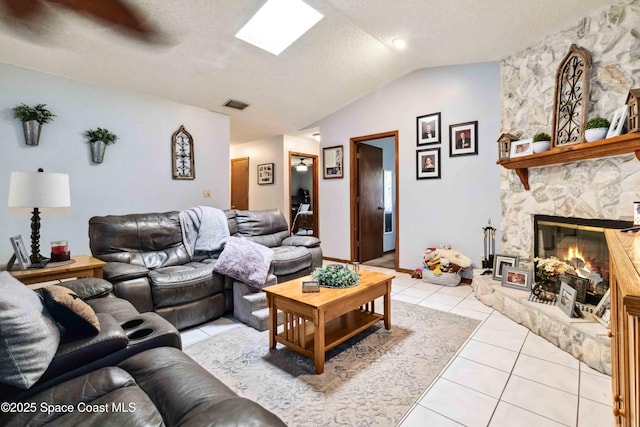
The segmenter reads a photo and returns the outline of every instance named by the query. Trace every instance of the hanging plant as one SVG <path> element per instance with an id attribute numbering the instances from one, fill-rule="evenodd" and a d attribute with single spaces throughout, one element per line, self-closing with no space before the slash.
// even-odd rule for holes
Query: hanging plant
<path id="1" fill-rule="evenodd" d="M 47 104 L 38 104 L 34 107 L 31 107 L 23 103 L 14 108 L 14 117 L 22 121 L 26 145 L 38 146 L 41 129 L 41 125 L 53 121 L 55 115 L 45 108 Z"/>
<path id="2" fill-rule="evenodd" d="M 95 163 L 102 163 L 107 145 L 115 144 L 118 138 L 115 134 L 106 129 L 98 127 L 98 128 L 85 131 L 84 135 L 88 138 L 88 141 L 91 145 L 91 149 L 92 161 Z"/>
<path id="3" fill-rule="evenodd" d="M 34 120 L 41 124 L 50 123 L 56 115 L 52 113 L 46 108 L 46 104 L 39 104 L 34 107 L 31 107 L 23 103 L 14 108 L 14 117 L 24 122 L 26 122 Z"/>

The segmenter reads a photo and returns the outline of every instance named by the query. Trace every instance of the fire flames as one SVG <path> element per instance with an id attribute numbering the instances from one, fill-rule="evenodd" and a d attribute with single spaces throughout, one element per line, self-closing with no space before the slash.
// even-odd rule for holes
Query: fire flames
<path id="1" fill-rule="evenodd" d="M 568 249 L 568 254 L 564 258 L 573 264 L 577 268 L 585 268 L 591 271 L 591 267 L 582 253 L 577 247 L 571 246 Z"/>

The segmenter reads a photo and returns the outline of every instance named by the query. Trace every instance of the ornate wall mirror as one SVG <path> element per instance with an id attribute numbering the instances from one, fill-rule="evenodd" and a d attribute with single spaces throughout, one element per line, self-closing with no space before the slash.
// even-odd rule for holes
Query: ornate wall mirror
<path id="1" fill-rule="evenodd" d="M 572 44 L 568 52 L 561 62 L 556 75 L 554 102 L 552 141 L 553 146 L 563 146 L 571 144 L 584 142 L 584 128 L 588 111 L 586 106 L 589 102 L 589 77 L 591 62 L 591 55 L 584 49 Z"/>
<path id="2" fill-rule="evenodd" d="M 195 179 L 194 150 L 193 139 L 190 133 L 188 133 L 182 124 L 179 129 L 172 134 L 172 161 L 173 179 L 184 179 L 191 180 Z"/>

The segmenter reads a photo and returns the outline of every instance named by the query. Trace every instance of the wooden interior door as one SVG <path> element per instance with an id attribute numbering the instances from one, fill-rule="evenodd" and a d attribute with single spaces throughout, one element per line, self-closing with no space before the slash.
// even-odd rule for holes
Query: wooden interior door
<path id="1" fill-rule="evenodd" d="M 249 157 L 241 158 L 231 159 L 231 199 L 230 203 L 231 209 L 245 210 L 249 210 Z"/>
<path id="2" fill-rule="evenodd" d="M 384 207 L 383 198 L 383 149 L 360 143 L 358 147 L 358 201 L 359 232 L 358 234 L 359 262 L 363 262 L 383 256 Z"/>

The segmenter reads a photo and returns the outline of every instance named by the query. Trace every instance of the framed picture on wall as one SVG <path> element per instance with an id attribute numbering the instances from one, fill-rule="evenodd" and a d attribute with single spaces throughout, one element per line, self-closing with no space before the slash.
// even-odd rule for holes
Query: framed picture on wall
<path id="1" fill-rule="evenodd" d="M 440 147 L 428 149 L 418 150 L 416 153 L 416 176 L 418 180 L 423 179 L 441 179 Z"/>
<path id="2" fill-rule="evenodd" d="M 459 124 L 450 125 L 450 134 L 449 151 L 450 157 L 470 155 L 478 155 L 478 140 L 477 142 L 478 125 L 478 121 L 473 121 Z"/>
<path id="3" fill-rule="evenodd" d="M 257 176 L 257 181 L 259 185 L 274 184 L 274 163 L 269 163 L 263 164 L 258 165 Z"/>
<path id="4" fill-rule="evenodd" d="M 441 142 L 440 133 L 441 126 L 440 123 L 440 112 L 421 116 L 416 118 L 417 124 L 417 145 L 437 144 Z"/>
<path id="5" fill-rule="evenodd" d="M 323 148 L 323 178 L 326 179 L 339 178 L 343 178 L 343 146 L 342 145 L 338 146 L 327 147 Z"/>

